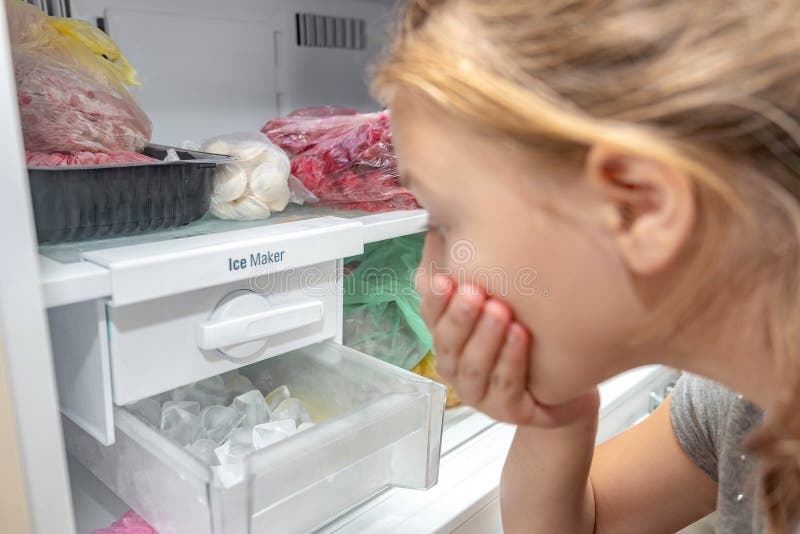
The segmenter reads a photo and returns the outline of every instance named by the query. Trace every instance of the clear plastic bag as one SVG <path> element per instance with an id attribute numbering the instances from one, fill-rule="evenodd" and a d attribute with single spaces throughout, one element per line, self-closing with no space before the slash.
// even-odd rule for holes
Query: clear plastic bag
<path id="1" fill-rule="evenodd" d="M 105 153 L 83 152 L 59 153 L 50 153 L 26 151 L 26 159 L 28 167 L 54 167 L 77 166 L 121 164 L 154 163 L 158 160 L 136 152 L 120 151 Z"/>
<path id="2" fill-rule="evenodd" d="M 92 152 L 141 151 L 150 139 L 152 124 L 125 84 L 137 84 L 135 73 L 111 39 L 99 30 L 82 21 L 51 18 L 36 8 L 20 0 L 5 0 L 23 134 L 26 149 L 39 152 Z"/>
<path id="3" fill-rule="evenodd" d="M 156 530 L 137 514 L 131 510 L 110 526 L 99 530 L 94 530 L 92 534 L 158 534 Z"/>
<path id="4" fill-rule="evenodd" d="M 416 366 L 432 348 L 432 339 L 419 313 L 420 297 L 414 287 L 414 275 L 422 256 L 424 238 L 422 234 L 402 237 L 366 245 L 364 255 L 346 260 L 347 272 L 344 281 L 343 341 L 346 345 L 403 368 L 410 369 Z"/>
<path id="5" fill-rule="evenodd" d="M 320 200 L 319 205 L 370 211 L 386 211 L 418 208 L 418 204 L 411 192 L 399 183 L 396 158 L 392 143 L 389 114 L 385 111 L 366 114 L 344 108 L 322 107 L 299 109 L 286 117 L 269 121 L 262 129 L 269 139 L 287 152 L 291 159 L 292 173 Z"/>
<path id="6" fill-rule="evenodd" d="M 244 132 L 219 136 L 205 141 L 201 147 L 201 151 L 233 156 L 237 161 L 217 166 L 209 210 L 216 216 L 223 219 L 253 220 L 268 218 L 272 212 L 282 212 L 290 202 L 299 204 L 316 199 L 302 185 L 298 180 L 290 175 L 291 166 L 288 157 L 282 149 L 275 145 L 263 134 L 256 132 Z"/>

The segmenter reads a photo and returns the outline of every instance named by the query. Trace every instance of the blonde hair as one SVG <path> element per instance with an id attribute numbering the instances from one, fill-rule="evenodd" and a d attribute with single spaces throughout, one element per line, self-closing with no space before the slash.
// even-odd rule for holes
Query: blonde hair
<path id="1" fill-rule="evenodd" d="M 595 143 L 651 158 L 681 169 L 692 177 L 698 209 L 697 228 L 684 254 L 679 283 L 666 291 L 659 303 L 659 319 L 645 335 L 675 338 L 684 331 L 711 325 L 737 303 L 759 293 L 766 299 L 764 333 L 782 386 L 767 410 L 763 424 L 749 442 L 759 454 L 765 516 L 771 532 L 786 532 L 800 515 L 800 411 L 794 409 L 800 393 L 800 127 L 800 21 L 797 1 L 761 0 L 734 3 L 727 0 L 496 0 L 410 0 L 401 9 L 395 39 L 376 70 L 372 90 L 385 102 L 397 89 L 409 90 L 480 130 L 503 136 L 534 150 L 550 150 L 572 158 Z"/>

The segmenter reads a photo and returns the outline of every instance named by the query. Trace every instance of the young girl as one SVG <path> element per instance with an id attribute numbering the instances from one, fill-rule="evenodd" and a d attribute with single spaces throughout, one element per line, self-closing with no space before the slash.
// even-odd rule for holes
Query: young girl
<path id="1" fill-rule="evenodd" d="M 379 67 L 374 84 L 376 94 L 392 109 L 394 137 L 404 177 L 430 212 L 432 226 L 418 280 L 423 297 L 422 314 L 432 330 L 441 373 L 467 402 L 498 419 L 519 424 L 500 484 L 505 532 L 568 533 L 671 533 L 718 508 L 720 533 L 792 532 L 800 511 L 800 412 L 795 408 L 800 392 L 800 125 L 800 4 L 795 0 L 492 0 L 417 0 L 406 3 L 396 41 Z M 597 384 L 621 371 L 654 362 L 689 370 L 666 403 L 643 423 L 594 450 L 598 405 Z"/>

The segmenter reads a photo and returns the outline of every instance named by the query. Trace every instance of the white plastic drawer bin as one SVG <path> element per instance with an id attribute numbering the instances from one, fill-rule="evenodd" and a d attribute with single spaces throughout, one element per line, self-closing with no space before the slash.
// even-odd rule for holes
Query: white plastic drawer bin
<path id="1" fill-rule="evenodd" d="M 116 443 L 107 448 L 65 417 L 64 421 L 67 450 L 162 534 L 248 534 L 310 532 L 388 487 L 429 488 L 437 482 L 444 408 L 445 387 L 330 341 L 266 360 L 241 369 L 247 376 L 259 375 L 255 383 L 287 384 L 294 394 L 307 402 L 313 415 L 324 418 L 324 422 L 246 457 L 243 480 L 230 486 L 219 480 L 215 471 L 201 463 L 125 408 L 115 407 Z"/>

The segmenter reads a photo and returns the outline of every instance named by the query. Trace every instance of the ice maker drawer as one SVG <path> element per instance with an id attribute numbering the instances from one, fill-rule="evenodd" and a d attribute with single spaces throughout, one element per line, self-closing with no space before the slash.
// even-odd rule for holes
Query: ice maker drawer
<path id="1" fill-rule="evenodd" d="M 229 284 L 123 306 L 106 305 L 114 400 L 116 404 L 123 405 L 192 382 L 220 374 L 251 363 L 336 336 L 338 332 L 340 290 L 337 262 L 333 261 L 293 271 L 279 272 L 257 279 Z"/>
<path id="2" fill-rule="evenodd" d="M 261 377 L 253 383 L 287 384 L 294 394 L 316 407 L 315 413 L 326 414 L 326 420 L 312 428 L 250 455 L 244 464 L 244 480 L 226 487 L 216 478 L 214 472 L 124 408 L 115 408 L 116 445 L 104 447 L 73 423 L 65 419 L 65 438 L 70 453 L 162 534 L 264 534 L 270 532 L 305 532 L 316 528 L 388 487 L 429 488 L 437 482 L 444 408 L 444 387 L 330 341 L 272 358 L 242 369 L 241 373 Z"/>
<path id="3" fill-rule="evenodd" d="M 338 337 L 341 331 L 341 260 L 333 260 L 318 264 L 149 300 L 121 305 L 112 300 L 78 303 L 48 310 L 55 363 L 62 413 L 107 446 L 115 442 L 113 405 L 123 405 L 305 346 Z"/>
<path id="4" fill-rule="evenodd" d="M 260 227 L 87 251 L 81 257 L 107 272 L 110 294 L 108 298 L 68 304 L 48 310 L 59 394 L 63 413 L 105 445 L 114 443 L 114 405 L 122 405 L 266 358 L 328 339 L 334 339 L 341 334 L 341 259 L 363 251 L 364 230 L 361 223 L 330 216 Z"/>

